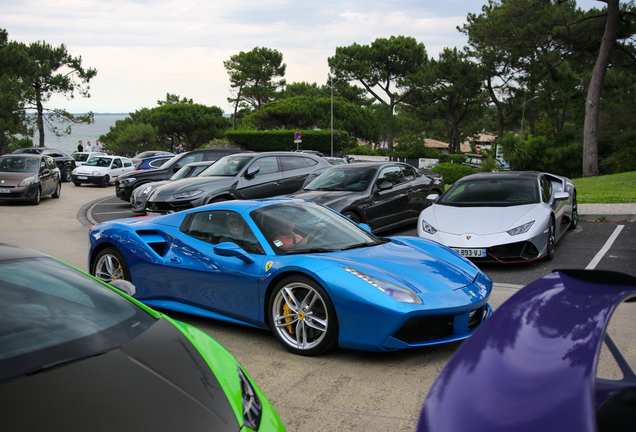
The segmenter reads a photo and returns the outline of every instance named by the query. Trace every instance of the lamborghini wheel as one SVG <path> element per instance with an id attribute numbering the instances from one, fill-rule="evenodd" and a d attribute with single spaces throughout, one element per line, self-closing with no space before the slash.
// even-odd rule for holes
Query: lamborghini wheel
<path id="1" fill-rule="evenodd" d="M 338 335 L 338 323 L 334 307 L 326 292 L 318 283 L 307 277 L 298 275 L 289 277 L 281 281 L 275 289 L 269 302 L 269 308 L 271 319 L 271 327 L 275 335 L 286 349 L 293 353 L 308 356 L 317 355 L 331 348 L 336 344 Z"/>

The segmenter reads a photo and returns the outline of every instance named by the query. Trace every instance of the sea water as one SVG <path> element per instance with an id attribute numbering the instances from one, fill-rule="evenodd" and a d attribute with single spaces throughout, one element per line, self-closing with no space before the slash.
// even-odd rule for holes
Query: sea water
<path id="1" fill-rule="evenodd" d="M 85 148 L 89 140 L 92 146 L 100 136 L 108 133 L 111 126 L 115 126 L 115 121 L 124 119 L 129 116 L 126 114 L 94 114 L 94 123 L 90 124 L 71 124 L 71 134 L 60 137 L 57 137 L 47 129 L 45 129 L 45 139 L 44 143 L 45 147 L 55 148 L 63 151 L 69 155 L 76 151 L 79 140 L 82 140 Z M 39 137 L 37 129 L 33 138 L 34 146 L 39 146 Z M 66 123 L 60 128 L 64 128 L 69 123 Z M 103 144 L 100 140 L 100 145 Z"/>

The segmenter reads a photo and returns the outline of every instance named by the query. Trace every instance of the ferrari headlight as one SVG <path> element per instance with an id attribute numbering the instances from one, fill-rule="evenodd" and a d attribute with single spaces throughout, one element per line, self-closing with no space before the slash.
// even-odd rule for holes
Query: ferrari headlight
<path id="1" fill-rule="evenodd" d="M 536 221 L 532 221 L 514 228 L 507 231 L 509 235 L 513 236 L 525 233 L 529 230 L 534 223 Z"/>
<path id="2" fill-rule="evenodd" d="M 255 431 L 259 429 L 259 427 L 262 415 L 262 406 L 258 397 L 252 385 L 240 366 L 237 366 L 241 386 L 243 417 L 244 425 Z"/>
<path id="3" fill-rule="evenodd" d="M 25 179 L 21 181 L 18 185 L 18 187 L 22 187 L 27 186 L 37 181 L 36 177 L 32 176 L 32 177 L 25 178 Z"/>
<path id="4" fill-rule="evenodd" d="M 422 304 L 421 299 L 413 292 L 392 283 L 366 274 L 350 267 L 340 267 L 348 272 L 356 276 L 380 290 L 395 299 L 401 302 L 415 304 Z"/>
<path id="5" fill-rule="evenodd" d="M 192 198 L 197 196 L 204 192 L 200 190 L 191 190 L 193 191 L 181 192 L 183 193 L 174 194 L 173 197 L 177 199 L 184 198 Z"/>
<path id="6" fill-rule="evenodd" d="M 143 196 L 147 194 L 152 190 L 152 186 L 150 185 L 149 185 L 142 189 L 139 195 L 142 196 Z"/>
<path id="7" fill-rule="evenodd" d="M 424 220 L 422 220 L 422 231 L 423 231 L 429 234 L 435 234 L 438 230 L 430 224 L 428 223 Z"/>

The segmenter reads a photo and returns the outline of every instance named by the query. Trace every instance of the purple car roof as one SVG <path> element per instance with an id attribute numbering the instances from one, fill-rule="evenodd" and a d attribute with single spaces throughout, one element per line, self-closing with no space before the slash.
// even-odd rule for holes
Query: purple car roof
<path id="1" fill-rule="evenodd" d="M 615 393 L 636 386 L 633 380 L 611 390 L 595 388 L 596 369 L 600 350 L 609 320 L 617 305 L 627 298 L 636 294 L 636 278 L 618 273 L 579 270 L 555 272 L 532 283 L 519 291 L 501 306 L 458 350 L 449 361 L 431 389 L 422 409 L 417 431 L 490 431 L 596 431 L 596 406 Z"/>

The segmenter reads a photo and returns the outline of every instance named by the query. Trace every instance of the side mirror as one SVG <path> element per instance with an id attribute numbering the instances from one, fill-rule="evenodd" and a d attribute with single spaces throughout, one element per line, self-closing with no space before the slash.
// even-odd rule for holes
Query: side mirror
<path id="1" fill-rule="evenodd" d="M 255 165 L 253 165 L 248 168 L 246 173 L 245 176 L 249 178 L 253 177 L 258 174 L 259 170 L 260 172 L 260 167 Z"/>
<path id="2" fill-rule="evenodd" d="M 570 197 L 569 193 L 565 192 L 557 192 L 554 197 L 555 201 L 564 200 L 566 200 L 570 198 Z"/>
<path id="3" fill-rule="evenodd" d="M 173 172 L 175 173 L 181 169 L 182 167 L 178 164 L 173 168 Z"/>
<path id="4" fill-rule="evenodd" d="M 390 182 L 386 181 L 379 185 L 378 190 L 382 191 L 391 189 L 393 188 L 393 184 Z"/>
<path id="5" fill-rule="evenodd" d="M 119 280 L 114 280 L 108 283 L 112 286 L 118 289 L 128 295 L 132 297 L 136 294 L 136 287 L 130 282 L 125 280 L 117 279 Z"/>
<path id="6" fill-rule="evenodd" d="M 437 200 L 440 196 L 440 195 L 436 193 L 432 193 L 427 196 L 426 199 L 431 202 L 431 204 L 437 201 Z"/>
<path id="7" fill-rule="evenodd" d="M 371 227 L 368 225 L 364 223 L 359 223 L 358 225 L 365 230 L 370 233 L 372 233 Z"/>
<path id="8" fill-rule="evenodd" d="M 231 242 L 223 242 L 215 245 L 213 249 L 216 254 L 221 256 L 230 257 L 235 257 L 240 259 L 246 263 L 251 264 L 255 262 L 245 251 L 236 244 Z"/>

